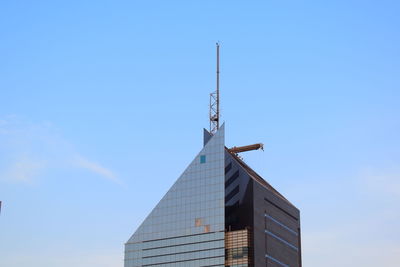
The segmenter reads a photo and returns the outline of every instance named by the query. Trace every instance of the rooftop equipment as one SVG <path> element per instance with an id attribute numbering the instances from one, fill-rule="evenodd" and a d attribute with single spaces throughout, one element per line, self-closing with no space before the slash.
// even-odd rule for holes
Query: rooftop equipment
<path id="1" fill-rule="evenodd" d="M 217 56 L 216 63 L 216 91 L 212 92 L 210 95 L 209 117 L 210 123 L 210 134 L 213 135 L 217 132 L 219 128 L 220 114 L 220 108 L 219 110 L 220 105 L 219 82 L 219 72 L 220 74 L 219 65 L 220 61 L 219 56 L 219 50 L 220 46 L 218 42 L 216 44 L 216 58 Z M 233 147 L 229 149 L 229 153 L 230 152 L 237 155 L 239 153 L 253 150 L 257 150 L 259 149 L 263 150 L 263 143 L 258 143 L 256 144 L 238 147 Z"/>
<path id="2" fill-rule="evenodd" d="M 256 150 L 260 149 L 263 150 L 263 145 L 262 143 L 259 143 L 255 144 L 244 146 L 237 147 L 235 146 L 229 149 L 228 149 L 230 153 L 235 153 L 235 154 L 243 152 L 251 151 L 252 150 Z"/>

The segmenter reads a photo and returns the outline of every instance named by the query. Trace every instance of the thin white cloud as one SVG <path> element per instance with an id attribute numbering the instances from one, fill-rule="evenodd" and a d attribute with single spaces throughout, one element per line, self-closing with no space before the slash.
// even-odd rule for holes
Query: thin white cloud
<path id="1" fill-rule="evenodd" d="M 26 183 L 31 183 L 36 179 L 51 169 L 73 168 L 86 170 L 115 183 L 121 184 L 115 173 L 108 168 L 84 156 L 80 156 L 76 148 L 58 133 L 59 132 L 50 122 L 36 123 L 32 123 L 22 120 L 16 116 L 9 116 L 0 119 L 0 180 L 5 180 Z"/>
<path id="2" fill-rule="evenodd" d="M 98 163 L 89 160 L 81 156 L 77 156 L 75 162 L 78 167 L 88 170 L 116 183 L 120 183 L 120 180 L 116 177 L 115 173 L 105 167 L 104 167 Z"/>

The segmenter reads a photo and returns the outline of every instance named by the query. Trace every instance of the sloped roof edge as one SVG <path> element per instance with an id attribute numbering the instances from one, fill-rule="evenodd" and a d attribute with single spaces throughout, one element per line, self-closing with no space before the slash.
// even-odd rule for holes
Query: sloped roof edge
<path id="1" fill-rule="evenodd" d="M 283 200 L 290 205 L 294 207 L 296 207 L 288 200 L 273 187 L 256 172 L 250 167 L 242 160 L 236 155 L 232 153 L 231 154 L 226 146 L 225 148 L 226 152 L 228 152 L 245 170 L 252 179 L 257 182 L 261 185 L 268 190 L 273 192 L 276 196 Z"/>

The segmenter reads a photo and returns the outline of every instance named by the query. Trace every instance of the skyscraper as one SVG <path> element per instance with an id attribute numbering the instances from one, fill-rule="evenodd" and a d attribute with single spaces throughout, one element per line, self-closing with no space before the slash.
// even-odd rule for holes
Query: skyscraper
<path id="1" fill-rule="evenodd" d="M 294 206 L 254 171 L 235 153 L 225 147 L 224 139 L 225 133 L 224 124 L 213 136 L 204 128 L 204 147 L 136 231 L 125 245 L 125 267 L 151 266 L 176 267 L 198 267 L 215 266 L 246 267 L 301 266 L 300 221 L 299 210 Z"/>
<path id="2" fill-rule="evenodd" d="M 245 163 L 237 153 L 262 148 L 261 144 L 229 149 L 225 146 L 225 126 L 219 126 L 219 46 L 217 42 L 217 90 L 210 95 L 210 131 L 204 130 L 204 146 L 198 154 L 132 236 L 125 245 L 125 267 L 238 267 L 301 267 L 300 211 Z"/>

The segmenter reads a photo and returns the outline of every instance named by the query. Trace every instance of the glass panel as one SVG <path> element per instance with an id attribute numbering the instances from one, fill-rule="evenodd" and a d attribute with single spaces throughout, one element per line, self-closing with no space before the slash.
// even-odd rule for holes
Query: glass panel
<path id="1" fill-rule="evenodd" d="M 224 199 L 225 195 L 224 180 L 225 162 L 224 126 L 211 138 L 199 153 L 141 225 L 126 244 L 125 253 L 125 267 L 150 266 L 196 267 L 212 265 L 219 265 L 224 266 L 225 254 L 224 242 L 225 228 L 225 210 Z"/>

